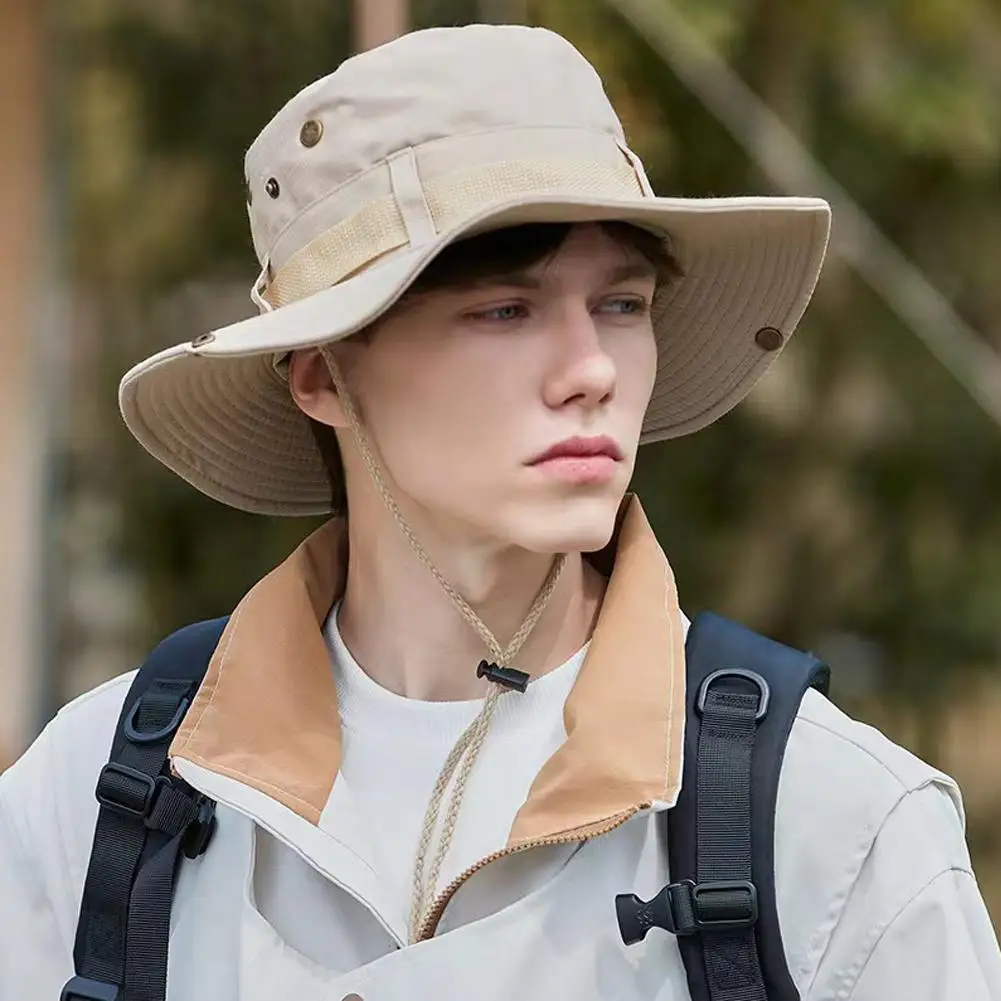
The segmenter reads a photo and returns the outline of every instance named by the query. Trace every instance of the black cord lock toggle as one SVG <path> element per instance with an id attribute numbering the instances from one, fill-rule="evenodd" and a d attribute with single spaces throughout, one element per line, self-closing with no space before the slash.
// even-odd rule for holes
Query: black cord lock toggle
<path id="1" fill-rule="evenodd" d="M 490 681 L 511 689 L 524 693 L 527 688 L 530 679 L 529 675 L 516 669 L 500 667 L 496 664 L 482 660 L 477 669 L 477 678 L 485 677 Z"/>

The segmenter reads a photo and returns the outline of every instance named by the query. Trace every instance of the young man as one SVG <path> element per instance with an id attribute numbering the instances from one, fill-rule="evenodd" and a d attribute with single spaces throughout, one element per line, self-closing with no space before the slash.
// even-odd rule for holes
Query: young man
<path id="1" fill-rule="evenodd" d="M 173 1001 L 449 998 L 680 1001 L 690 995 L 676 940 L 662 933 L 626 947 L 614 920 L 617 893 L 653 897 L 669 879 L 662 821 L 679 797 L 685 724 L 685 630 L 671 571 L 636 499 L 625 495 L 639 444 L 697 430 L 735 406 L 761 375 L 800 319 L 819 272 L 828 232 L 828 207 L 813 199 L 686 200 L 655 198 L 590 65 L 561 38 L 539 29 L 481 26 L 420 32 L 352 60 L 290 101 L 247 154 L 252 232 L 263 270 L 252 292 L 262 315 L 163 352 L 126 375 L 120 396 L 126 423 L 148 450 L 205 493 L 243 510 L 289 515 L 332 511 L 336 516 L 250 592 L 234 612 L 169 751 L 173 772 L 218 805 L 210 848 L 182 868 L 173 903 L 167 995 Z M 1001 1000 L 1001 956 L 965 850 L 960 794 L 949 779 L 807 692 L 786 751 L 776 816 L 775 867 L 783 949 L 798 993 L 815 1001 Z M 93 792 L 132 678 L 124 676 L 73 702 L 0 780 L 0 1000 L 56 998 L 73 973 L 74 938 L 98 809 Z M 154 997 L 142 976 L 125 996 L 91 990 L 73 997 Z"/>

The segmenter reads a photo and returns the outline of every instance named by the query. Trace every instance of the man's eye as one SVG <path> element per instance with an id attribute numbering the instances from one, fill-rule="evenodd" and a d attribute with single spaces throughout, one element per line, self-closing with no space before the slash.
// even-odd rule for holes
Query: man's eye
<path id="1" fill-rule="evenodd" d="M 490 321 L 506 322 L 523 318 L 527 314 L 524 305 L 512 303 L 499 306 L 486 310 L 471 314 L 474 319 L 480 319 Z"/>
<path id="2" fill-rule="evenodd" d="M 623 315 L 642 315 L 649 311 L 649 304 L 645 299 L 634 297 L 618 297 L 606 301 L 601 307 L 602 311 Z"/>

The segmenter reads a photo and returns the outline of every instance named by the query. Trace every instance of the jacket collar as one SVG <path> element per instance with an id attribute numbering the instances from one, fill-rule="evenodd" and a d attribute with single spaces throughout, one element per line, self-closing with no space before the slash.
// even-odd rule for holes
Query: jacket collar
<path id="1" fill-rule="evenodd" d="M 508 847 L 559 837 L 584 838 L 612 820 L 640 810 L 673 806 L 680 788 L 685 712 L 684 630 L 673 574 L 637 498 L 625 500 L 614 539 L 594 562 L 610 573 L 608 587 L 586 657 L 564 709 L 567 740 L 542 768 L 513 824 Z M 341 763 L 341 732 L 333 674 L 322 627 L 330 609 L 343 591 L 347 561 L 345 524 L 336 518 L 309 536 L 287 560 L 255 586 L 238 605 L 213 656 L 205 678 L 171 747 L 171 756 L 232 778 L 274 799 L 312 824 L 318 824 Z"/>

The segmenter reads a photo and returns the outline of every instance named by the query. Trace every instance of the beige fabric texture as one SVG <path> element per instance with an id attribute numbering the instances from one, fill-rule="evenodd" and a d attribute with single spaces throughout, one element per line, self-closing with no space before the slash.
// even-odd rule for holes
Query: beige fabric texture
<path id="1" fill-rule="evenodd" d="M 233 507 L 273 515 L 323 514 L 331 510 L 331 484 L 308 424 L 290 396 L 281 361 L 294 349 L 331 343 L 360 331 L 390 309 L 435 255 L 454 241 L 490 229 L 530 222 L 628 221 L 665 236 L 685 275 L 662 291 L 655 304 L 654 321 L 659 349 L 658 371 L 641 441 L 656 441 L 697 431 L 729 411 L 752 389 L 793 333 L 812 294 L 826 252 L 830 211 L 822 199 L 758 197 L 696 199 L 656 197 L 592 66 L 567 40 L 544 28 L 474 25 L 418 31 L 351 59 L 292 99 L 265 128 L 246 155 L 251 231 L 262 272 L 251 293 L 262 314 L 214 331 L 200 332 L 138 364 L 121 380 L 120 404 L 125 423 L 149 452 L 201 491 Z M 780 338 L 756 336 L 766 326 L 780 332 Z"/>

